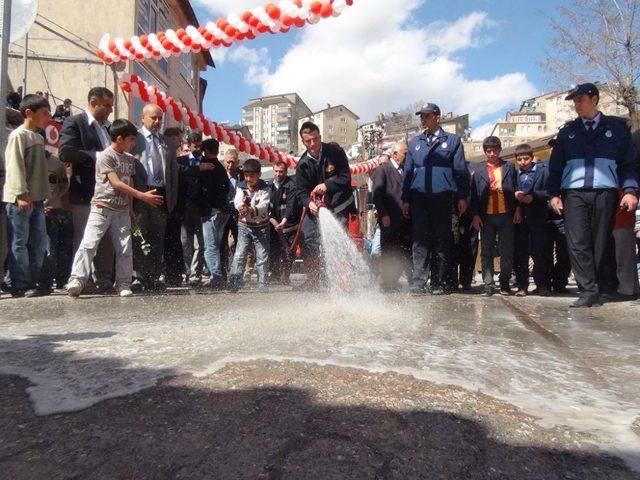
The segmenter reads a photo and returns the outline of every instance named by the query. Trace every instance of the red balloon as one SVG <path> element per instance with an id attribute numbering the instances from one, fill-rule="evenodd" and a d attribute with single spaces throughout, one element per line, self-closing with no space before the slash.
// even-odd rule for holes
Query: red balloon
<path id="1" fill-rule="evenodd" d="M 162 46 L 167 50 L 172 50 L 174 46 L 172 42 L 167 39 L 166 39 L 162 42 Z"/>
<path id="2" fill-rule="evenodd" d="M 236 40 L 241 41 L 245 39 L 245 34 L 241 33 L 242 32 L 237 32 L 235 36 Z"/>
<path id="3" fill-rule="evenodd" d="M 294 22 L 295 26 L 299 28 L 302 28 L 306 23 L 306 21 L 305 20 L 300 18 L 296 18 Z"/>
<path id="4" fill-rule="evenodd" d="M 128 93 L 130 93 L 132 92 L 132 88 L 129 82 L 122 82 L 121 85 L 122 90 Z"/>
<path id="5" fill-rule="evenodd" d="M 254 28 L 257 27 L 260 22 L 258 18 L 252 15 L 247 23 Z"/>
<path id="6" fill-rule="evenodd" d="M 190 46 L 193 42 L 191 38 L 191 37 L 185 35 L 181 40 L 185 46 Z"/>
<path id="7" fill-rule="evenodd" d="M 148 39 L 147 35 L 141 35 L 140 37 L 140 41 L 141 45 L 145 46 L 146 47 L 148 43 Z"/>
<path id="8" fill-rule="evenodd" d="M 116 53 L 117 53 L 117 48 L 114 41 L 112 40 L 110 40 L 108 44 L 108 48 L 111 52 Z"/>
<path id="9" fill-rule="evenodd" d="M 333 9 L 332 5 L 328 3 L 323 5 L 320 11 L 320 15 L 324 18 L 326 18 L 332 15 L 333 11 Z"/>
<path id="10" fill-rule="evenodd" d="M 250 29 L 246 34 L 246 38 L 252 40 L 256 38 L 254 34 Z"/>
<path id="11" fill-rule="evenodd" d="M 321 2 L 316 0 L 316 1 L 311 2 L 310 6 L 309 7 L 309 11 L 314 14 L 320 14 L 322 7 L 323 6 Z"/>
<path id="12" fill-rule="evenodd" d="M 176 34 L 179 39 L 183 39 L 181 38 L 186 35 L 186 31 L 183 29 L 181 28 L 175 31 Z"/>
<path id="13" fill-rule="evenodd" d="M 233 26 L 229 25 L 224 29 L 224 32 L 230 37 L 234 37 L 237 31 Z"/>
<path id="14" fill-rule="evenodd" d="M 281 15 L 281 11 L 280 10 L 275 4 L 271 3 L 270 3 L 265 6 L 265 10 L 269 17 L 274 20 L 279 19 Z"/>
<path id="15" fill-rule="evenodd" d="M 105 56 L 105 53 L 101 50 L 97 50 L 95 54 L 96 54 L 96 56 L 102 60 L 104 60 Z"/>

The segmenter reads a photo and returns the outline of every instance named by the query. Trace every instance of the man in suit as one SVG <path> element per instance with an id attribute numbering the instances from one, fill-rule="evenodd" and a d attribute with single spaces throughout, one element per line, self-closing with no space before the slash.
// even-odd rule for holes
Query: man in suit
<path id="1" fill-rule="evenodd" d="M 403 168 L 408 149 L 408 145 L 404 142 L 398 142 L 392 146 L 390 161 L 383 164 L 376 168 L 373 174 L 373 203 L 375 204 L 380 231 L 382 255 L 380 269 L 384 290 L 389 291 L 397 289 L 397 283 L 403 271 L 407 273 L 408 280 L 411 281 L 411 222 L 402 215 L 402 194 Z"/>
<path id="2" fill-rule="evenodd" d="M 515 198 L 516 184 L 516 171 L 513 163 L 501 161 L 500 154 L 502 150 L 499 138 L 491 136 L 484 140 L 483 147 L 487 160 L 483 162 L 471 165 L 472 180 L 471 185 L 471 209 L 473 216 L 473 227 L 480 232 L 481 242 L 482 275 L 485 288 L 485 295 L 489 296 L 494 293 L 494 254 L 499 240 L 500 270 L 499 281 L 501 295 L 510 295 L 510 280 L 513 269 L 514 224 L 520 223 L 521 215 L 520 208 Z"/>
<path id="3" fill-rule="evenodd" d="M 467 209 L 467 200 L 469 188 L 469 172 L 465 161 L 464 150 L 460 139 L 457 135 L 445 132 L 440 126 L 440 109 L 436 104 L 428 103 L 416 114 L 420 116 L 423 133 L 410 140 L 404 171 L 402 196 L 404 216 L 412 220 L 412 238 L 413 278 L 411 290 L 414 294 L 426 293 L 429 276 L 431 276 L 431 294 L 438 295 L 446 293 L 445 284 L 449 276 L 452 246 L 452 218 L 451 205 L 456 204 L 461 216 Z"/>
<path id="4" fill-rule="evenodd" d="M 518 166 L 515 197 L 521 208 L 521 222 L 515 226 L 514 265 L 517 287 L 517 296 L 526 296 L 528 292 L 529 280 L 529 259 L 533 257 L 534 267 L 533 276 L 536 287 L 535 293 L 541 296 L 550 296 L 553 262 L 553 248 L 551 227 L 548 216 L 548 196 L 547 189 L 548 171 L 547 164 L 543 162 L 533 163 L 533 151 L 530 145 L 526 144 L 516 146 L 515 153 Z"/>
<path id="5" fill-rule="evenodd" d="M 351 176 L 347 157 L 343 149 L 335 143 L 323 143 L 318 126 L 311 122 L 304 122 L 300 129 L 300 135 L 306 150 L 300 159 L 296 174 L 295 180 L 299 196 L 303 206 L 309 209 L 310 214 L 305 217 L 302 228 L 302 238 L 301 245 L 307 278 L 303 288 L 316 289 L 320 278 L 320 233 L 318 225 L 319 206 L 311 198 L 321 196 L 325 197 L 326 206 L 346 229 L 350 215 L 357 213 L 351 182 Z"/>
<path id="6" fill-rule="evenodd" d="M 82 113 L 67 117 L 64 121 L 61 132 L 59 150 L 60 161 L 72 164 L 72 174 L 69 191 L 73 228 L 73 249 L 74 253 L 79 247 L 90 212 L 90 201 L 94 193 L 96 153 L 105 149 L 111 142 L 108 132 L 109 123 L 108 119 L 113 109 L 114 93 L 103 87 L 92 87 L 88 94 L 88 106 Z M 115 255 L 111 241 L 105 236 L 99 245 L 94 261 L 94 274 L 99 291 L 109 292 L 113 287 L 113 271 Z"/>
<path id="7" fill-rule="evenodd" d="M 164 197 L 163 207 L 153 208 L 141 202 L 135 202 L 134 207 L 143 238 L 150 246 L 150 250 L 145 256 L 138 238 L 134 243 L 134 261 L 137 275 L 146 290 L 155 291 L 165 290 L 165 285 L 159 280 L 163 269 L 164 240 L 168 215 L 172 212 L 177 202 L 178 186 L 178 173 L 176 159 L 176 151 L 172 143 L 163 135 L 159 133 L 162 124 L 163 110 L 155 104 L 147 104 L 142 111 L 142 127 L 139 131 L 133 151 L 137 159 L 136 166 L 135 183 L 138 190 L 146 191 L 154 189 Z"/>
<path id="8" fill-rule="evenodd" d="M 590 307 L 601 304 L 600 295 L 604 289 L 603 274 L 606 246 L 613 229 L 617 209 L 634 213 L 638 204 L 639 164 L 629 129 L 624 119 L 602 114 L 599 110 L 599 90 L 593 83 L 584 83 L 576 86 L 565 99 L 573 101 L 575 110 L 579 118 L 566 124 L 559 132 L 550 158 L 548 189 L 551 206 L 558 215 L 564 214 L 567 243 L 572 268 L 577 282 L 582 288 L 581 296 L 572 306 L 576 308 Z M 622 197 L 618 200 L 618 190 L 622 191 Z"/>

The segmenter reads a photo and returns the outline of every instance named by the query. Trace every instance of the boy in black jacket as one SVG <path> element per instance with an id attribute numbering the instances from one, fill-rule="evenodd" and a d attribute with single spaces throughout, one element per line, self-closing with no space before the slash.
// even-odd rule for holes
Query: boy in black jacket
<path id="1" fill-rule="evenodd" d="M 210 280 L 205 282 L 205 286 L 215 289 L 220 289 L 223 285 L 222 265 L 220 259 L 220 247 L 224 231 L 224 227 L 230 215 L 225 210 L 229 188 L 229 179 L 225 169 L 219 161 L 217 157 L 219 150 L 219 142 L 214 139 L 208 139 L 202 142 L 202 163 L 208 163 L 213 165 L 213 170 L 201 170 L 198 175 L 197 190 L 195 197 L 195 204 L 201 206 L 201 215 L 204 244 L 204 258 L 210 273 Z"/>

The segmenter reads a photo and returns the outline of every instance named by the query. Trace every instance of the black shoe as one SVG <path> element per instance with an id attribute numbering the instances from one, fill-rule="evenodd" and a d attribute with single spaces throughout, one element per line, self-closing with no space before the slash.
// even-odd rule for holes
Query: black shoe
<path id="1" fill-rule="evenodd" d="M 431 289 L 431 295 L 440 296 L 440 295 L 444 295 L 445 293 L 444 289 L 441 287 L 436 286 Z"/>
<path id="2" fill-rule="evenodd" d="M 492 296 L 494 293 L 494 287 L 490 285 L 486 285 L 484 288 L 483 292 L 484 296 Z"/>
<path id="3" fill-rule="evenodd" d="M 21 298 L 25 297 L 25 293 L 27 293 L 23 290 L 16 289 L 12 289 L 11 292 L 11 296 L 14 298 Z"/>
<path id="4" fill-rule="evenodd" d="M 461 287 L 462 291 L 463 291 L 467 292 L 472 290 L 472 288 L 471 284 L 463 284 Z"/>
<path id="5" fill-rule="evenodd" d="M 132 283 L 130 288 L 133 293 L 140 293 L 142 292 L 144 287 L 143 286 L 142 282 L 138 279 L 135 279 Z"/>
<path id="6" fill-rule="evenodd" d="M 589 308 L 593 306 L 598 306 L 602 305 L 598 297 L 581 297 L 569 306 L 572 308 Z"/>
<path id="7" fill-rule="evenodd" d="M 569 290 L 564 286 L 562 287 L 553 287 L 553 292 L 559 294 L 568 294 L 569 292 Z"/>
<path id="8" fill-rule="evenodd" d="M 96 288 L 97 294 L 102 295 L 111 295 L 116 293 L 116 291 L 112 283 L 111 283 L 107 281 L 104 281 L 96 283 Z"/>
<path id="9" fill-rule="evenodd" d="M 182 279 L 180 278 L 168 278 L 164 280 L 166 281 L 165 282 L 168 287 L 176 288 L 181 286 L 182 284 Z"/>

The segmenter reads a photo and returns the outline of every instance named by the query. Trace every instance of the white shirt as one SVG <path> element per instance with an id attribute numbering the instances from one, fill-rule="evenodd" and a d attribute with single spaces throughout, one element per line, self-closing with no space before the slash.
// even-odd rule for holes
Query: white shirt
<path id="1" fill-rule="evenodd" d="M 158 134 L 153 134 L 147 129 L 143 125 L 141 131 L 145 139 L 146 160 L 147 172 L 147 186 L 164 187 L 164 184 L 160 185 L 156 184 L 154 177 L 154 171 L 152 158 L 151 154 L 152 150 L 152 141 L 155 140 L 158 153 L 160 154 L 160 159 L 164 167 L 165 162 L 164 161 L 162 148 L 160 147 Z"/>
<path id="2" fill-rule="evenodd" d="M 322 145 L 319 151 L 318 158 L 315 158 L 311 153 L 308 149 L 307 151 L 307 156 L 312 159 L 318 162 L 319 162 L 321 157 L 322 157 Z"/>
<path id="3" fill-rule="evenodd" d="M 111 124 L 107 119 L 101 125 L 86 108 L 85 112 L 88 118 L 88 122 L 89 126 L 93 127 L 96 132 L 101 143 L 104 151 L 111 143 L 110 137 L 107 130 Z"/>
<path id="4" fill-rule="evenodd" d="M 396 171 L 398 171 L 401 175 L 402 173 L 402 167 L 398 164 L 392 159 L 390 159 L 391 164 L 392 164 Z"/>
<path id="5" fill-rule="evenodd" d="M 595 122 L 593 125 L 593 130 L 595 130 L 598 126 L 600 122 L 602 116 L 601 112 L 597 112 L 599 113 L 592 119 L 582 118 L 583 125 L 587 128 L 587 126 L 586 122 L 590 121 L 594 121 Z"/>

